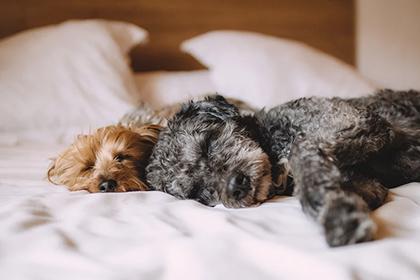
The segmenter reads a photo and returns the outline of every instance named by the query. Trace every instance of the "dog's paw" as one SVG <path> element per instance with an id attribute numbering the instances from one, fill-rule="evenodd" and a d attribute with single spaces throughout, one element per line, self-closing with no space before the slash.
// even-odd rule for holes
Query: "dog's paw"
<path id="1" fill-rule="evenodd" d="M 376 229 L 376 225 L 370 218 L 368 212 L 365 207 L 361 207 L 353 202 L 349 204 L 349 201 L 341 201 L 341 203 L 337 204 L 326 213 L 325 214 L 323 224 L 327 243 L 332 247 L 334 247 L 352 244 L 373 240 Z"/>
<path id="2" fill-rule="evenodd" d="M 376 227 L 373 221 L 367 216 L 361 217 L 358 215 L 351 214 L 349 217 L 335 218 L 329 219 L 325 226 L 325 232 L 327 243 L 332 247 L 334 247 L 352 244 L 373 240 L 374 234 L 376 230 Z"/>

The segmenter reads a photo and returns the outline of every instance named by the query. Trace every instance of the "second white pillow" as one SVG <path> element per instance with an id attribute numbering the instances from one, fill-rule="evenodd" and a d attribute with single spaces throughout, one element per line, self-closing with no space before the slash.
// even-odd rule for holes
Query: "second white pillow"
<path id="1" fill-rule="evenodd" d="M 292 99 L 307 96 L 327 96 L 354 97 L 372 92 L 376 88 L 363 78 L 350 66 L 329 55 L 298 42 L 250 32 L 232 31 L 214 31 L 193 38 L 184 42 L 181 46 L 182 50 L 192 55 L 200 61 L 211 70 L 211 77 L 216 87 L 219 92 L 230 97 L 240 98 L 255 106 L 262 107 L 270 107 Z"/>

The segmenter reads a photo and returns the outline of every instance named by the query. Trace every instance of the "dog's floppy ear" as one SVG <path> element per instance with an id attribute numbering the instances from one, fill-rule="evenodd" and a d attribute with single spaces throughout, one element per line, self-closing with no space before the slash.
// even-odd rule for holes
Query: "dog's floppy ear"
<path id="1" fill-rule="evenodd" d="M 67 149 L 57 157 L 51 159 L 51 162 L 47 172 L 47 178 L 49 182 L 56 185 L 60 185 L 69 183 L 70 179 L 65 175 L 67 170 L 71 169 L 73 167 L 69 165 L 71 162 L 65 160 L 69 153 L 72 153 Z"/>
<path id="2" fill-rule="evenodd" d="M 47 178 L 50 183 L 57 185 L 66 185 L 71 191 L 82 190 L 74 187 L 74 176 L 70 176 L 67 174 L 72 174 L 75 172 L 72 170 L 79 168 L 74 159 L 74 154 L 77 154 L 79 152 L 79 148 L 76 144 L 77 141 L 86 142 L 90 140 L 89 136 L 81 134 L 76 137 L 76 142 L 69 146 L 56 157 L 51 159 L 51 162 L 48 168 L 47 174 Z"/>
<path id="3" fill-rule="evenodd" d="M 57 158 L 54 158 L 50 160 L 52 161 L 48 169 L 47 174 L 47 178 L 50 183 L 55 184 L 60 184 L 54 180 L 56 175 L 56 164 Z"/>

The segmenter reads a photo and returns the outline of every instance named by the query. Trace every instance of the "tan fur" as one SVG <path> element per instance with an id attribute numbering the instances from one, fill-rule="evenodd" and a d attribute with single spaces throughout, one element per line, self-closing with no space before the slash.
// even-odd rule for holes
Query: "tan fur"
<path id="1" fill-rule="evenodd" d="M 157 125 L 146 125 L 139 127 L 126 127 L 119 125 L 100 128 L 92 135 L 79 135 L 73 144 L 62 152 L 53 162 L 48 171 L 48 180 L 53 183 L 67 186 L 70 191 L 85 190 L 92 192 L 99 192 L 99 184 L 105 180 L 115 180 L 117 184 L 116 192 L 132 191 L 142 191 L 150 189 L 146 183 L 144 170 L 157 139 L 161 127 Z"/>

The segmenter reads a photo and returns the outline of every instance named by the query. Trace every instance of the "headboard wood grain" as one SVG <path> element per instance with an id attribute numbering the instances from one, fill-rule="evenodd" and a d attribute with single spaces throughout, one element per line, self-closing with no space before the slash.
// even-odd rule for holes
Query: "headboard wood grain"
<path id="1" fill-rule="evenodd" d="M 203 68 L 200 64 L 191 57 L 179 51 L 179 44 L 184 40 L 207 31 L 219 29 L 231 29 L 255 31 L 277 36 L 299 40 L 333 55 L 350 64 L 354 64 L 355 33 L 354 20 L 355 9 L 353 0 L 341 0 L 337 1 L 325 0 L 183 0 L 78 0 L 68 1 L 46 0 L 0 0 L 1 4 L 0 15 L 0 38 L 26 29 L 56 23 L 70 19 L 100 18 L 126 21 L 139 25 L 150 32 L 150 44 L 137 47 L 132 51 L 133 67 L 136 71 L 151 70 L 187 70 Z"/>

